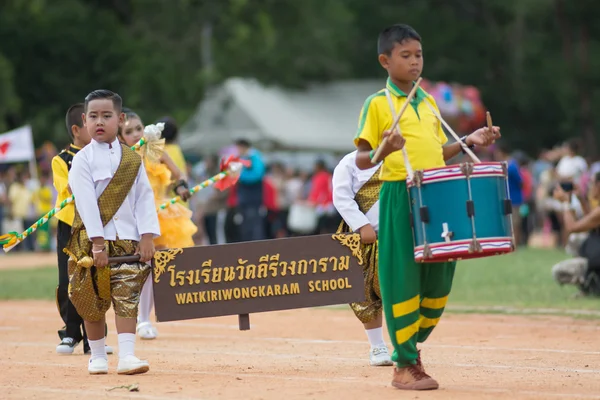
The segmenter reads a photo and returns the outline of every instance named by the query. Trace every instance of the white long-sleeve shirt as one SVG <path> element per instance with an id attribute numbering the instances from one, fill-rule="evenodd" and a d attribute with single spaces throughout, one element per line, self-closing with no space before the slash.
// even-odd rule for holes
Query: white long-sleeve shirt
<path id="1" fill-rule="evenodd" d="M 360 210 L 358 204 L 355 200 L 356 195 L 360 189 L 373 175 L 379 167 L 378 165 L 366 170 L 360 170 L 355 164 L 357 150 L 344 156 L 334 170 L 332 181 L 333 181 L 333 203 L 339 214 L 349 226 L 352 231 L 356 231 L 367 224 L 371 224 L 376 232 L 378 231 L 379 219 L 379 200 L 375 203 L 367 213 L 363 214 Z"/>
<path id="2" fill-rule="evenodd" d="M 88 238 L 102 237 L 106 240 L 140 240 L 141 235 L 151 233 L 155 237 L 160 236 L 160 230 L 153 193 L 143 163 L 141 165 L 134 183 L 123 203 L 111 220 L 103 227 L 97 201 L 112 179 L 121 161 L 122 151 L 120 143 L 117 139 L 112 144 L 103 143 L 92 140 L 91 143 L 78 152 L 73 159 L 71 169 L 69 173 L 69 185 L 75 198 L 75 204 L 87 232 Z"/>

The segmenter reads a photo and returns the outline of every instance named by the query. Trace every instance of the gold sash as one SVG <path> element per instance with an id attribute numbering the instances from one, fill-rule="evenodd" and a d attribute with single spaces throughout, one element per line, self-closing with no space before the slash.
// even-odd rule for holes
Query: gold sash
<path id="1" fill-rule="evenodd" d="M 70 240 L 63 251 L 71 257 L 69 271 L 71 276 L 69 292 L 79 288 L 70 286 L 79 286 L 84 282 L 93 283 L 100 298 L 106 300 L 110 300 L 110 267 L 96 268 L 96 274 L 92 273 L 91 268 L 77 267 L 77 261 L 83 257 L 91 254 L 92 245 L 79 214 L 76 209 Z M 106 188 L 98 199 L 98 206 L 103 226 L 107 224 L 114 216 L 125 200 L 134 183 L 141 165 L 141 157 L 135 152 L 125 145 L 121 143 L 122 155 L 118 169 Z"/>
<path id="2" fill-rule="evenodd" d="M 380 190 L 383 182 L 379 178 L 379 174 L 381 169 L 381 165 L 366 183 L 358 191 L 354 198 L 358 205 L 360 211 L 365 215 L 379 199 Z M 351 232 L 350 227 L 342 220 L 337 232 L 338 233 L 347 233 Z"/>

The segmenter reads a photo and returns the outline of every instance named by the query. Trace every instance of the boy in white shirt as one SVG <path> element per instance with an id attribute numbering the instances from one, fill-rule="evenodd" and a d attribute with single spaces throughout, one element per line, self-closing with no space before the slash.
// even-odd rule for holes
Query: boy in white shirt
<path id="1" fill-rule="evenodd" d="M 379 178 L 380 164 L 366 170 L 360 170 L 356 165 L 355 161 L 357 150 L 343 157 L 333 172 L 333 204 L 343 219 L 337 233 L 359 232 L 361 237 L 364 266 L 365 290 L 365 301 L 350 305 L 358 319 L 363 323 L 371 346 L 370 355 L 370 366 L 391 366 L 393 363 L 383 337 L 382 322 L 382 305 L 378 273 L 377 244 L 377 233 L 379 221 L 379 192 L 382 184 Z"/>
<path id="2" fill-rule="evenodd" d="M 153 241 L 160 233 L 153 193 L 139 155 L 125 145 L 120 144 L 117 134 L 124 121 L 122 110 L 122 100 L 118 94 L 105 90 L 95 90 L 86 97 L 83 121 L 93 141 L 74 156 L 69 176 L 69 185 L 75 197 L 76 212 L 71 238 L 65 251 L 69 256 L 69 297 L 84 321 L 91 350 L 91 356 L 88 367 L 89 374 L 105 374 L 109 371 L 105 347 L 105 315 L 112 303 L 115 311 L 119 348 L 119 361 L 117 370 L 119 374 L 135 374 L 148 372 L 149 363 L 134 356 L 136 322 L 140 293 L 144 283 L 150 272 L 150 266 L 145 263 L 152 259 L 155 251 Z M 140 254 L 139 262 L 108 265 L 108 257 Z M 86 268 L 76 265 L 85 256 L 93 256 L 94 267 Z"/>

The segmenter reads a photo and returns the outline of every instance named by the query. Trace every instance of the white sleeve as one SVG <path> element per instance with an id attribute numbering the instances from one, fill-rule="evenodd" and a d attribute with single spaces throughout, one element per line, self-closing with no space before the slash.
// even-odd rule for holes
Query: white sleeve
<path id="1" fill-rule="evenodd" d="M 148 179 L 143 161 L 139 169 L 135 184 L 135 216 L 138 232 L 140 235 L 151 233 L 156 237 L 160 236 L 160 229 L 153 192 Z"/>
<path id="2" fill-rule="evenodd" d="M 340 215 L 353 231 L 356 231 L 362 227 L 370 223 L 367 217 L 361 212 L 357 203 L 354 199 L 355 195 L 353 188 L 353 182 L 355 178 L 351 166 L 347 163 L 340 163 L 334 170 L 332 181 L 333 185 L 333 203 L 335 207 Z"/>
<path id="3" fill-rule="evenodd" d="M 101 218 L 93 179 L 88 161 L 84 153 L 78 153 L 73 159 L 71 168 L 68 175 L 68 179 L 69 185 L 75 198 L 75 205 L 87 232 L 88 238 L 104 237 L 104 229 Z"/>

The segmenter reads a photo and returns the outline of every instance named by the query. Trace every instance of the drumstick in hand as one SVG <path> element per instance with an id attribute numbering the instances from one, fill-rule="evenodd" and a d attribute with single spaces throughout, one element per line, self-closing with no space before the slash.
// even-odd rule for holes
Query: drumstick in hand
<path id="1" fill-rule="evenodd" d="M 405 102 L 401 108 L 398 114 L 392 124 L 390 128 L 393 134 L 401 134 L 396 132 L 395 131 L 396 127 L 399 122 L 401 117 L 414 96 L 423 78 L 419 78 L 408 95 Z M 385 137 L 381 143 L 378 147 L 372 159 L 372 164 L 376 164 L 380 161 L 381 154 L 386 143 L 387 143 L 388 137 Z"/>
<path id="2" fill-rule="evenodd" d="M 493 128 L 493 126 L 490 112 L 488 111 L 486 112 L 486 116 L 487 124 L 488 128 L 492 134 L 493 135 L 494 135 Z M 495 141 L 494 139 L 493 144 Z"/>

